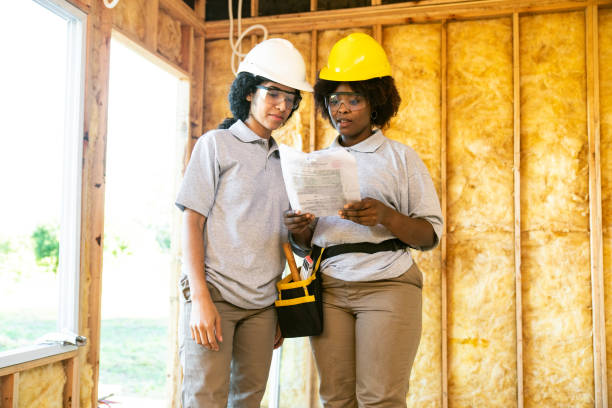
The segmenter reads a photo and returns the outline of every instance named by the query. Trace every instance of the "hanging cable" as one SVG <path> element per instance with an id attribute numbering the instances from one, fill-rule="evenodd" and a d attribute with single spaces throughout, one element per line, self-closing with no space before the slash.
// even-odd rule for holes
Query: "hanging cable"
<path id="1" fill-rule="evenodd" d="M 229 24 L 229 40 L 232 51 L 231 60 L 231 68 L 234 75 L 237 75 L 235 63 L 235 57 L 242 58 L 247 54 L 241 52 L 241 42 L 248 33 L 256 29 L 261 29 L 263 32 L 263 41 L 267 40 L 268 32 L 266 27 L 261 24 L 254 24 L 242 33 L 241 31 L 242 5 L 242 0 L 238 0 L 238 5 L 237 30 L 238 37 L 235 44 L 233 40 L 233 7 L 232 0 L 228 0 Z"/>
<path id="2" fill-rule="evenodd" d="M 105 6 L 110 9 L 111 8 L 113 8 L 118 4 L 119 0 L 103 0 Z"/>

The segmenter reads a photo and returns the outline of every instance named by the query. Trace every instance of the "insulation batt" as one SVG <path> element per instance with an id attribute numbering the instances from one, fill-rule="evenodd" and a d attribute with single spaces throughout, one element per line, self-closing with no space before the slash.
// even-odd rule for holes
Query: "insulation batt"
<path id="1" fill-rule="evenodd" d="M 175 19 L 161 10 L 159 11 L 158 26 L 158 36 L 157 47 L 159 52 L 170 60 L 180 65 L 182 62 L 181 48 L 182 38 L 181 22 Z"/>
<path id="2" fill-rule="evenodd" d="M 55 363 L 25 371 L 20 374 L 18 400 L 19 404 L 19 408 L 29 408 L 33 407 L 40 408 L 62 408 L 63 404 L 63 394 L 66 377 L 62 363 Z"/>
<path id="3" fill-rule="evenodd" d="M 560 406 L 593 407 L 594 390 L 592 336 L 592 309 L 589 252 L 588 213 L 588 151 L 586 119 L 585 26 L 585 13 L 574 12 L 520 17 L 521 97 L 521 193 L 524 368 L 524 407 Z"/>
<path id="4" fill-rule="evenodd" d="M 383 45 L 390 61 L 394 79 L 402 100 L 398 114 L 392 119 L 388 129 L 383 130 L 387 137 L 401 142 L 415 149 L 428 168 L 439 195 L 440 193 L 440 45 L 441 28 L 439 24 L 409 25 L 388 27 L 383 30 Z M 413 251 L 412 253 L 423 274 L 424 281 L 423 292 L 422 335 L 410 380 L 410 389 L 407 400 L 410 407 L 439 407 L 441 403 L 440 397 L 442 390 L 440 373 L 442 369 L 441 350 L 441 295 L 440 286 L 441 256 L 440 247 L 435 250 L 427 252 Z"/>
<path id="5" fill-rule="evenodd" d="M 601 131 L 600 135 L 601 169 L 601 184 L 603 232 L 604 283 L 607 357 L 608 399 L 608 403 L 612 404 L 612 353 L 612 10 L 601 9 L 599 13 L 599 47 L 600 89 L 600 109 Z"/>
<path id="6" fill-rule="evenodd" d="M 511 18 L 449 23 L 447 36 L 448 78 L 447 206 L 448 244 L 447 248 L 449 407 L 515 407 L 517 403 L 515 295 L 513 215 L 513 124 L 512 29 Z"/>
<path id="7" fill-rule="evenodd" d="M 113 10 L 113 23 L 124 32 L 137 38 L 141 41 L 145 41 L 145 19 L 146 13 L 145 0 L 132 0 L 130 1 L 119 1 Z"/>
<path id="8" fill-rule="evenodd" d="M 361 28 L 359 29 L 331 30 L 318 32 L 317 43 L 317 74 L 325 64 L 326 66 L 328 56 L 333 46 L 337 41 L 350 34 L 356 32 L 363 32 L 372 36 L 371 30 Z M 316 119 L 316 133 L 315 150 L 319 150 L 328 147 L 337 135 L 337 131 L 332 127 L 328 120 L 322 118 L 319 112 L 317 112 Z"/>

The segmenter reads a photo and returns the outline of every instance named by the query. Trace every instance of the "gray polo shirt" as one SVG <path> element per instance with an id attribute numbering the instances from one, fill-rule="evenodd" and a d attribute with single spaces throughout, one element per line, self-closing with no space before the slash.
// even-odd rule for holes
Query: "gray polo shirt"
<path id="1" fill-rule="evenodd" d="M 216 287 L 227 302 L 246 309 L 254 309 L 266 307 L 272 304 L 276 297 L 276 284 L 285 266 L 282 244 L 287 238 L 287 230 L 282 221 L 282 213 L 290 208 L 282 176 L 278 148 L 274 139 L 262 139 L 245 125 L 241 120 L 225 130 L 212 130 L 200 137 L 195 146 L 175 204 L 182 210 L 189 208 L 207 217 L 204 232 L 206 281 Z"/>
<path id="2" fill-rule="evenodd" d="M 431 249 L 437 245 L 441 236 L 443 222 L 439 201 L 430 175 L 425 165 L 415 151 L 404 144 L 389 139 L 379 130 L 362 142 L 350 147 L 344 147 L 340 145 L 337 137 L 330 147 L 343 148 L 353 155 L 357 161 L 361 198 L 371 197 L 407 216 L 424 219 L 431 223 L 435 232 L 435 244 L 428 248 L 416 248 L 422 250 Z M 339 255 L 325 260 L 322 265 L 322 272 L 335 278 L 350 281 L 369 281 L 394 278 L 404 273 L 414 263 L 408 249 L 407 249 L 402 251 L 386 251 L 373 254 L 353 253 Z M 314 230 L 313 243 L 321 247 L 347 243 L 366 242 L 378 243 L 395 237 L 382 225 L 371 227 L 362 225 L 343 219 L 338 216 L 320 217 Z"/>

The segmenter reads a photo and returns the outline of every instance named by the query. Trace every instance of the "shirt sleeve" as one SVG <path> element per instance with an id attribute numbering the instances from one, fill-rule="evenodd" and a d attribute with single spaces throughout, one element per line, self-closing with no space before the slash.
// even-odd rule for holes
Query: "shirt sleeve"
<path id="1" fill-rule="evenodd" d="M 219 165 L 217 159 L 215 140 L 213 136 L 209 134 L 204 134 L 197 142 L 194 148 L 183 178 L 175 204 L 182 211 L 188 208 L 208 217 L 215 200 L 215 194 L 219 178 Z"/>
<path id="2" fill-rule="evenodd" d="M 434 241 L 431 246 L 414 248 L 422 251 L 434 249 L 438 244 L 442 235 L 443 221 L 440 204 L 432 179 L 423 162 L 418 157 L 417 171 L 412 174 L 408 177 L 407 206 L 407 215 L 413 218 L 420 218 L 429 222 L 432 226 L 434 230 Z"/>

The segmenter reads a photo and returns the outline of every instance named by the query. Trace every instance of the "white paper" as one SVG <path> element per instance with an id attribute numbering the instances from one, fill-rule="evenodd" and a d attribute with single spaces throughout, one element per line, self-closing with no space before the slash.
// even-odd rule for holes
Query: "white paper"
<path id="1" fill-rule="evenodd" d="M 356 161 L 354 157 L 342 148 L 336 148 L 308 153 L 303 153 L 285 145 L 280 145 L 281 166 L 284 180 L 290 203 L 293 210 L 299 210 L 303 213 L 311 213 L 317 217 L 337 215 L 338 211 L 348 202 L 361 201 Z"/>

